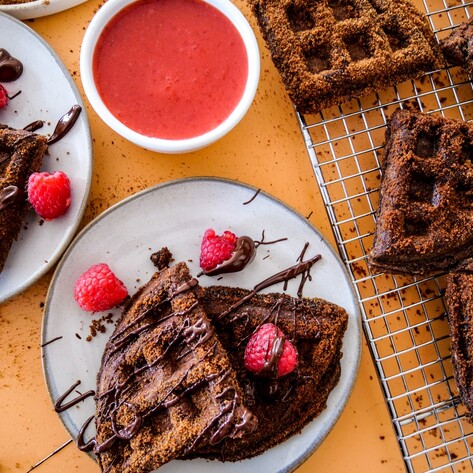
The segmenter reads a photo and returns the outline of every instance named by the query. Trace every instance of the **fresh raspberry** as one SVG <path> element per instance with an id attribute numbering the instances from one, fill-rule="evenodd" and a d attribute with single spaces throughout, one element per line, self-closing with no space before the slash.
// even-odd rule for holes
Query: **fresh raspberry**
<path id="1" fill-rule="evenodd" d="M 5 88 L 1 85 L 0 86 L 0 109 L 5 107 L 7 104 L 9 99 L 8 94 Z"/>
<path id="2" fill-rule="evenodd" d="M 66 174 L 61 171 L 57 171 L 50 175 L 48 172 L 35 172 L 30 175 L 28 185 L 28 199 L 37 213 L 46 220 L 50 220 L 59 217 L 65 213 L 70 206 L 71 198 L 71 194 L 70 181 Z"/>
<path id="3" fill-rule="evenodd" d="M 200 266 L 204 271 L 209 271 L 213 269 L 218 265 L 230 258 L 235 247 L 237 240 L 236 235 L 229 231 L 225 231 L 221 236 L 215 234 L 214 229 L 207 229 L 204 234 L 201 245 Z"/>
<path id="4" fill-rule="evenodd" d="M 104 263 L 94 265 L 79 277 L 75 285 L 74 294 L 75 299 L 83 310 L 93 312 L 101 311 L 110 309 L 123 301 L 128 294 L 128 291 L 122 281 L 117 278 L 108 265 Z"/>
<path id="5" fill-rule="evenodd" d="M 244 359 L 245 367 L 250 371 L 254 373 L 268 376 L 281 377 L 293 371 L 297 365 L 298 355 L 296 350 L 292 343 L 286 339 L 282 331 L 275 325 L 271 323 L 265 323 L 259 327 L 257 331 L 250 337 L 245 352 Z M 282 354 L 278 355 L 277 351 L 274 347 L 275 341 L 283 344 Z"/>

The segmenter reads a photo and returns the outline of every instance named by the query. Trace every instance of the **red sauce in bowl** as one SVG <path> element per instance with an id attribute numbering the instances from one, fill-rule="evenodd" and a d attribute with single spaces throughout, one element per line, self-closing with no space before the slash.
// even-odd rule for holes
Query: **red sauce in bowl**
<path id="1" fill-rule="evenodd" d="M 128 127 L 144 135 L 164 139 L 183 139 L 196 137 L 215 128 L 229 116 L 242 97 L 248 74 L 248 59 L 244 43 L 237 29 L 226 16 L 214 7 L 200 0 L 139 0 L 127 6 L 114 16 L 101 33 L 94 52 L 93 63 L 93 73 L 98 91 L 104 103 L 113 115 Z"/>

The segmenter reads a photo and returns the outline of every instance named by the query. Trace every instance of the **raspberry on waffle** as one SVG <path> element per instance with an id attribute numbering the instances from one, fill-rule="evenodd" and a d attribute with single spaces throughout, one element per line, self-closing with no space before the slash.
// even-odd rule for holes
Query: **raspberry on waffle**
<path id="1" fill-rule="evenodd" d="M 407 274 L 429 274 L 449 270 L 473 254 L 473 124 L 454 119 L 397 109 L 390 118 L 386 133 L 386 143 L 379 203 L 373 246 L 368 258 L 369 266 L 376 271 Z"/>
<path id="2" fill-rule="evenodd" d="M 26 189 L 29 176 L 34 172 L 39 170 L 42 164 L 43 157 L 47 151 L 46 138 L 27 131 L 14 129 L 0 126 L 0 272 L 2 271 L 13 241 L 17 238 L 28 209 L 28 204 L 26 194 Z"/>
<path id="3" fill-rule="evenodd" d="M 407 0 L 250 0 L 263 36 L 270 50 L 274 64 L 278 69 L 291 99 L 300 113 L 314 113 L 326 108 L 385 88 L 443 66 L 443 61 L 439 46 L 424 16 Z"/>

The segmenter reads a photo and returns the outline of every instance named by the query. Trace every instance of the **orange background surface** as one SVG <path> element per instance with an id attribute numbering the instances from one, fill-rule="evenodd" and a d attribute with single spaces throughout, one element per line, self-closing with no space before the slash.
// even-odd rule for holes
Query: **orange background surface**
<path id="1" fill-rule="evenodd" d="M 161 155 L 141 149 L 123 139 L 106 126 L 89 106 L 81 85 L 79 69 L 80 46 L 86 27 L 102 2 L 91 0 L 64 12 L 26 22 L 50 44 L 67 66 L 84 99 L 91 127 L 94 149 L 94 167 L 92 188 L 82 226 L 116 202 L 145 188 L 174 179 L 196 176 L 212 176 L 229 178 L 253 185 L 282 200 L 304 215 L 334 244 L 333 236 L 303 140 L 290 102 L 246 4 L 240 0 L 235 2 L 253 26 L 260 46 L 262 62 L 260 85 L 254 102 L 247 115 L 233 131 L 217 143 L 201 151 L 184 155 Z M 42 311 L 52 271 L 23 293 L 0 305 L 0 472 L 24 472 L 70 438 L 54 410 L 43 378 L 40 347 Z M 353 392 L 341 417 L 324 442 L 299 469 L 297 473 L 328 472 L 333 473 L 355 471 L 387 473 L 406 471 L 367 345 L 364 341 L 359 375 Z M 53 473 L 78 471 L 83 472 L 98 472 L 99 468 L 88 456 L 70 444 L 34 471 Z"/>

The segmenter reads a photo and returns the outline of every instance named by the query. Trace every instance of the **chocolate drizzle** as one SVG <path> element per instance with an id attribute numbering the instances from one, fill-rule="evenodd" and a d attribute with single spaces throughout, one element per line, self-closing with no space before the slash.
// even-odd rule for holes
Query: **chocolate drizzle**
<path id="1" fill-rule="evenodd" d="M 0 190 L 0 211 L 7 207 L 7 206 L 12 204 L 18 200 L 20 195 L 20 191 L 18 187 L 13 185 L 10 185 Z"/>
<path id="2" fill-rule="evenodd" d="M 78 105 L 74 105 L 70 110 L 59 119 L 57 124 L 52 134 L 47 141 L 48 145 L 52 144 L 63 138 L 70 130 L 73 126 L 77 120 L 81 112 L 82 108 Z"/>
<path id="3" fill-rule="evenodd" d="M 321 259 L 321 255 L 317 255 L 305 261 L 302 261 L 303 252 L 302 254 L 299 263 L 275 274 L 256 285 L 250 293 L 221 314 L 219 315 L 220 320 L 229 314 L 238 307 L 242 305 L 249 300 L 260 291 L 266 288 L 284 281 L 284 290 L 287 290 L 288 281 L 295 278 L 299 275 L 302 275 L 301 282 L 298 291 L 298 297 L 302 297 L 303 286 L 307 279 L 310 279 L 310 269 L 315 263 Z M 306 245 L 303 251 L 304 252 L 307 246 Z"/>
<path id="4" fill-rule="evenodd" d="M 278 370 L 278 364 L 281 357 L 283 353 L 284 348 L 284 344 L 286 339 L 284 335 L 280 335 L 277 326 L 275 326 L 275 337 L 270 349 L 265 358 L 263 368 L 260 374 L 267 377 L 276 378 Z"/>
<path id="5" fill-rule="evenodd" d="M 0 82 L 10 82 L 18 79 L 21 75 L 23 71 L 23 66 L 21 62 L 17 59 L 10 55 L 8 51 L 0 47 Z"/>
<path id="6" fill-rule="evenodd" d="M 65 400 L 72 392 L 77 386 L 81 384 L 81 380 L 78 380 L 62 395 L 58 398 L 54 404 L 54 409 L 58 414 L 70 408 L 89 397 L 94 396 L 95 392 L 91 390 L 79 395 L 68 403 L 64 404 L 63 403 Z"/>
<path id="7" fill-rule="evenodd" d="M 25 131 L 34 132 L 43 127 L 44 126 L 44 122 L 41 120 L 35 120 L 27 125 L 23 128 Z"/>
<path id="8" fill-rule="evenodd" d="M 57 336 L 59 337 L 56 337 L 52 339 L 47 341 L 40 345 L 41 348 L 43 348 L 48 345 L 63 338 L 62 336 Z"/>
<path id="9" fill-rule="evenodd" d="M 209 276 L 213 276 L 226 273 L 238 272 L 245 268 L 248 264 L 252 262 L 256 253 L 256 249 L 254 241 L 249 236 L 243 236 L 238 238 L 234 249 L 230 258 L 221 263 L 211 270 L 204 270 L 203 273 Z"/>

